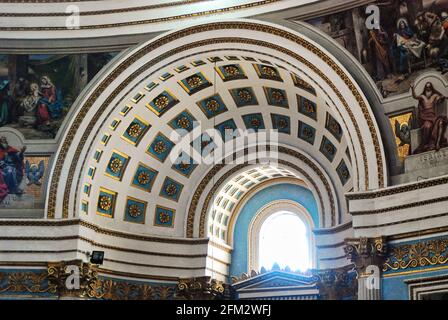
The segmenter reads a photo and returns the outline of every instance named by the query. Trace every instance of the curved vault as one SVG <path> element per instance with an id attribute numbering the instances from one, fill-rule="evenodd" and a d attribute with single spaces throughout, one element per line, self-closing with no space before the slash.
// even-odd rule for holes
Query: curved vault
<path id="1" fill-rule="evenodd" d="M 79 217 L 108 228 L 160 236 L 187 237 L 205 236 L 207 231 L 206 216 L 211 200 L 237 173 L 249 169 L 243 165 L 239 167 L 201 164 L 193 168 L 177 168 L 165 158 L 172 147 L 167 139 L 172 129 L 193 118 L 200 121 L 202 129 L 232 126 L 243 128 L 263 124 L 265 128 L 279 128 L 279 169 L 303 179 L 318 199 L 322 227 L 330 227 L 347 221 L 344 195 L 347 191 L 373 189 L 387 185 L 386 165 L 380 136 L 374 117 L 361 91 L 341 65 L 326 51 L 296 32 L 270 24 L 251 21 L 231 21 L 195 26 L 166 34 L 132 49 L 103 76 L 81 102 L 57 153 L 47 195 L 47 218 L 66 218 Z M 217 103 L 211 110 L 206 104 L 213 95 Z"/>

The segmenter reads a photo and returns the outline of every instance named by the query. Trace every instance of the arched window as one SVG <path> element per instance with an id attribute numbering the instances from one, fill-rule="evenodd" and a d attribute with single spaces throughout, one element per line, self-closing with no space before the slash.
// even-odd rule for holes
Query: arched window
<path id="1" fill-rule="evenodd" d="M 258 265 L 267 269 L 271 269 L 276 262 L 282 268 L 288 267 L 292 270 L 306 271 L 311 267 L 310 260 L 308 229 L 303 221 L 295 214 L 284 211 L 275 213 L 265 220 L 261 226 L 259 238 L 259 257 Z"/>
<path id="2" fill-rule="evenodd" d="M 311 231 L 314 227 L 313 221 L 307 210 L 302 206 L 294 201 L 286 200 L 277 200 L 266 205 L 255 215 L 251 222 L 249 227 L 248 266 L 248 270 L 259 270 L 263 267 L 267 270 L 271 270 L 275 263 L 279 265 L 282 269 L 288 267 L 293 271 L 305 271 L 315 267 L 314 237 Z"/>

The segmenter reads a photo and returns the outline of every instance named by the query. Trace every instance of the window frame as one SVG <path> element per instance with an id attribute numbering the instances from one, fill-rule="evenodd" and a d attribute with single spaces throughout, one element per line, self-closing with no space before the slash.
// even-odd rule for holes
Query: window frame
<path id="1" fill-rule="evenodd" d="M 270 217 L 280 212 L 287 212 L 296 216 L 303 222 L 307 231 L 309 251 L 310 269 L 315 268 L 316 264 L 315 239 L 312 231 L 315 227 L 312 218 L 307 209 L 295 201 L 287 200 L 277 200 L 267 204 L 258 210 L 250 222 L 248 236 L 248 264 L 247 269 L 249 272 L 253 270 L 259 271 L 261 267 L 259 266 L 260 246 L 260 235 L 261 229 L 265 221 Z"/>

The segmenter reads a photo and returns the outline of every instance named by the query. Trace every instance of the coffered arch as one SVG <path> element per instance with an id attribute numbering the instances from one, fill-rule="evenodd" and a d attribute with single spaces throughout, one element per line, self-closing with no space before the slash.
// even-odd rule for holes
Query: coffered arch
<path id="1" fill-rule="evenodd" d="M 374 117 L 358 86 L 331 55 L 312 41 L 291 30 L 270 24 L 244 20 L 199 25 L 168 33 L 130 50 L 111 66 L 110 72 L 103 75 L 80 102 L 77 112 L 68 127 L 56 157 L 47 195 L 47 218 L 66 218 L 79 217 L 110 228 L 162 236 L 197 237 L 199 233 L 188 231 L 188 211 L 194 198 L 193 191 L 212 167 L 202 163 L 188 173 L 166 161 L 170 153 L 160 150 L 175 147 L 168 140 L 173 128 L 188 120 L 200 120 L 202 129 L 215 128 L 222 124 L 243 128 L 258 126 L 280 129 L 279 140 L 286 147 L 302 151 L 325 172 L 342 216 L 346 213 L 342 200 L 344 192 L 379 188 L 387 185 L 386 167 L 381 139 Z M 160 216 L 168 218 L 170 228 L 165 228 Z M 327 227 L 343 222 L 343 218 L 322 226 Z M 133 215 L 144 217 L 129 222 Z M 106 209 L 99 211 L 103 198 Z M 191 223 L 197 227 L 198 223 L 195 217 Z"/>

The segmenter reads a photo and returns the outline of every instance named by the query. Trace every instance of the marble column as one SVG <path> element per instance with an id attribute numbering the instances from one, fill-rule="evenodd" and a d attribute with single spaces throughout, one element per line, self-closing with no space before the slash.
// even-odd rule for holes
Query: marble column
<path id="1" fill-rule="evenodd" d="M 355 266 L 358 280 L 358 300 L 381 300 L 381 269 L 384 262 L 387 251 L 386 239 L 384 237 L 368 238 L 362 237 L 355 239 L 345 239 L 346 245 L 344 249 L 347 256 Z"/>

